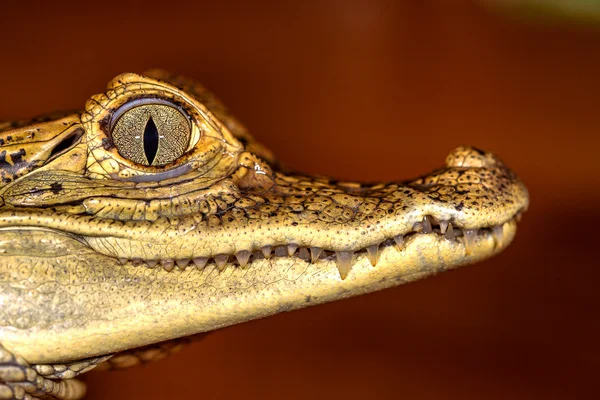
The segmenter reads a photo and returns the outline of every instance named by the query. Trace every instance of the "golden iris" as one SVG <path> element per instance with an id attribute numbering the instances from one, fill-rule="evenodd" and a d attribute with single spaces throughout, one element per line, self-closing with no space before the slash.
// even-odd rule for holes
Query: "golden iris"
<path id="1" fill-rule="evenodd" d="M 142 104 L 128 109 L 119 116 L 112 129 L 112 139 L 119 153 L 124 157 L 136 163 L 148 166 L 163 166 L 173 162 L 183 155 L 189 144 L 191 133 L 191 124 L 187 117 L 179 110 L 172 106 L 164 104 L 151 104 Z"/>

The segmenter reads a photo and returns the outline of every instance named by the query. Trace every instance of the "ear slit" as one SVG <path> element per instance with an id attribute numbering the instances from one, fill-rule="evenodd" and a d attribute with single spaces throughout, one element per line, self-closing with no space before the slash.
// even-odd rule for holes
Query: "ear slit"
<path id="1" fill-rule="evenodd" d="M 78 142 L 83 135 L 84 131 L 80 128 L 72 131 L 57 144 L 52 150 L 48 157 L 50 159 L 62 153 L 70 148 Z"/>

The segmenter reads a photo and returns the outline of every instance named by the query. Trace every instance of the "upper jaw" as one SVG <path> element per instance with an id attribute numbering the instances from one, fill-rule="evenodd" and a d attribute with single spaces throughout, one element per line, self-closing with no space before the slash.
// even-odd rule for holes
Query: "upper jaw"
<path id="1" fill-rule="evenodd" d="M 260 168 L 241 168 L 224 179 L 201 185 L 192 180 L 168 186 L 154 190 L 151 199 L 143 198 L 148 192 L 137 190 L 132 183 L 119 184 L 107 191 L 107 181 L 91 181 L 85 177 L 64 179 L 62 188 L 70 201 L 68 205 L 61 205 L 58 196 L 49 196 L 55 188 L 44 172 L 35 180 L 36 173 L 4 190 L 3 195 L 6 202 L 18 207 L 23 204 L 23 194 L 31 193 L 31 181 L 41 201 L 54 201 L 52 210 L 20 207 L 16 217 L 0 221 L 3 226 L 40 226 L 76 234 L 97 252 L 120 260 L 153 267 L 159 263 L 167 270 L 195 265 L 202 267 L 213 262 L 222 269 L 230 265 L 242 266 L 275 253 L 279 256 L 299 257 L 314 261 L 330 254 L 342 266 L 340 274 L 344 278 L 355 253 L 363 253 L 376 260 L 379 249 L 394 244 L 400 249 L 409 244 L 414 233 L 438 235 L 461 246 L 466 254 L 480 235 L 489 235 L 503 247 L 503 225 L 514 220 L 528 205 L 527 191 L 518 178 L 491 154 L 463 146 L 449 155 L 445 167 L 430 174 L 403 184 L 394 183 L 370 185 L 339 184 L 332 180 L 271 172 L 269 166 L 255 158 Z M 86 191 L 78 190 L 83 182 L 87 182 Z M 256 171 L 270 171 L 256 177 Z M 181 193 L 171 197 L 167 193 Z"/>

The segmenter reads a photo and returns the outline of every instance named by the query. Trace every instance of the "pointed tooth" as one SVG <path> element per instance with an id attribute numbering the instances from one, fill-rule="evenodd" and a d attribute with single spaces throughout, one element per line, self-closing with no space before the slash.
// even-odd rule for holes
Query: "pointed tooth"
<path id="1" fill-rule="evenodd" d="M 447 230 L 449 225 L 449 221 L 445 221 L 443 220 L 439 222 L 440 228 L 440 232 L 443 234 L 445 234 Z"/>
<path id="2" fill-rule="evenodd" d="M 308 261 L 310 260 L 310 256 L 309 251 L 307 248 L 303 247 L 299 249 L 299 258 L 303 260 Z"/>
<path id="3" fill-rule="evenodd" d="M 269 259 L 271 256 L 271 254 L 272 246 L 268 245 L 266 246 L 261 247 L 260 251 L 261 251 L 265 259 Z"/>
<path id="4" fill-rule="evenodd" d="M 430 220 L 428 216 L 424 216 L 426 217 L 423 217 L 422 226 L 422 233 L 427 234 L 427 233 L 431 233 L 433 232 L 432 227 Z"/>
<path id="5" fill-rule="evenodd" d="M 288 256 L 292 257 L 298 248 L 298 245 L 296 244 L 288 244 L 287 247 L 287 252 Z"/>
<path id="6" fill-rule="evenodd" d="M 504 236 L 503 231 L 503 225 L 497 225 L 492 228 L 492 233 L 496 243 L 496 248 L 501 248 L 503 245 Z"/>
<path id="7" fill-rule="evenodd" d="M 119 258 L 118 260 L 120 264 L 126 264 L 128 260 L 125 258 Z"/>
<path id="8" fill-rule="evenodd" d="M 239 252 L 235 255 L 241 267 L 245 269 L 248 263 L 251 253 L 250 251 L 244 250 Z"/>
<path id="9" fill-rule="evenodd" d="M 405 235 L 399 234 L 401 235 L 397 235 L 393 238 L 396 244 L 396 247 L 398 251 L 402 251 L 404 248 L 404 241 L 403 236 Z"/>
<path id="10" fill-rule="evenodd" d="M 163 268 L 164 269 L 168 272 L 172 271 L 174 268 L 175 264 L 173 260 L 165 259 L 167 260 L 161 260 L 160 262 Z"/>
<path id="11" fill-rule="evenodd" d="M 229 256 L 224 254 L 221 254 L 214 257 L 216 265 L 221 273 L 226 267 L 226 266 Z"/>
<path id="12" fill-rule="evenodd" d="M 466 251 L 467 254 L 471 254 L 473 249 L 474 249 L 475 243 L 475 239 L 477 235 L 478 230 L 476 229 L 464 229 L 463 232 L 465 241 Z"/>
<path id="13" fill-rule="evenodd" d="M 143 264 L 144 263 L 142 259 L 138 258 L 133 258 L 131 261 L 134 266 L 139 266 Z"/>
<path id="14" fill-rule="evenodd" d="M 197 257 L 193 259 L 193 261 L 196 267 L 200 269 L 203 268 L 206 264 L 208 260 L 208 257 Z"/>
<path id="15" fill-rule="evenodd" d="M 176 263 L 179 268 L 183 270 L 185 270 L 185 269 L 189 263 L 190 260 L 177 260 Z"/>
<path id="16" fill-rule="evenodd" d="M 158 261 L 159 260 L 147 260 L 146 263 L 148 267 L 153 268 L 157 265 Z"/>
<path id="17" fill-rule="evenodd" d="M 311 262 L 314 263 L 318 260 L 322 252 L 322 248 L 318 247 L 310 247 L 311 258 Z"/>
<path id="18" fill-rule="evenodd" d="M 445 238 L 449 240 L 454 240 L 455 238 L 455 234 L 454 229 L 451 223 L 448 223 L 448 225 L 447 229 L 445 233 Z"/>
<path id="19" fill-rule="evenodd" d="M 345 251 L 336 252 L 337 261 L 337 265 L 340 275 L 341 279 L 344 280 L 347 276 L 352 266 L 353 252 Z"/>
<path id="20" fill-rule="evenodd" d="M 366 248 L 367 252 L 367 255 L 372 266 L 376 266 L 378 260 L 379 246 L 378 244 L 374 245 L 373 245 Z"/>

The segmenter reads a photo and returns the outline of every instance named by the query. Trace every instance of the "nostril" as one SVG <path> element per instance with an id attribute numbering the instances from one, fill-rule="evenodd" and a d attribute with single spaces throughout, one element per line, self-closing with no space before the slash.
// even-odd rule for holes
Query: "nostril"
<path id="1" fill-rule="evenodd" d="M 450 153 L 446 159 L 446 165 L 449 167 L 478 168 L 492 168 L 501 164 L 501 161 L 495 156 L 482 150 L 469 146 L 461 146 Z"/>

